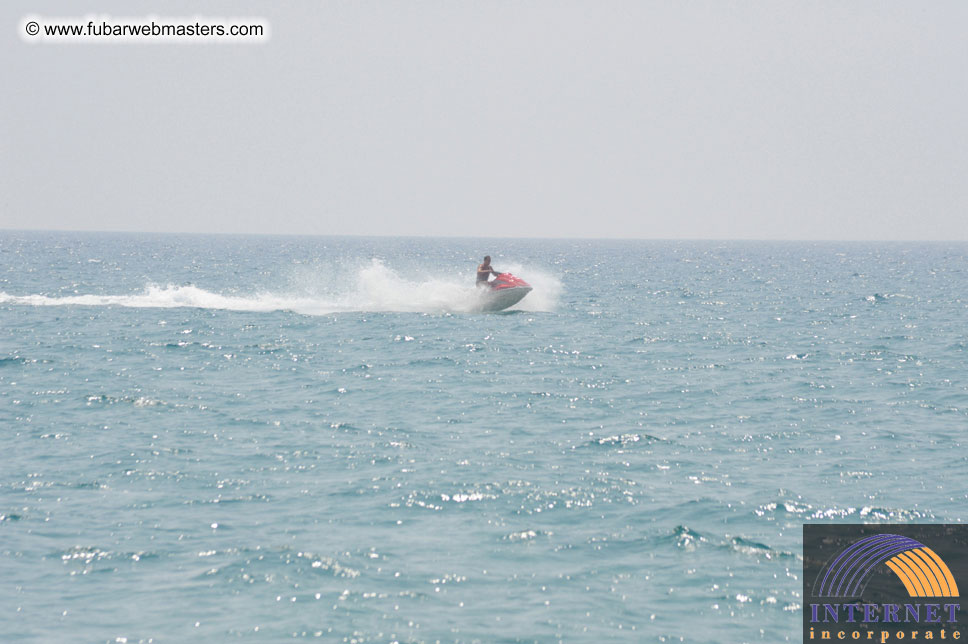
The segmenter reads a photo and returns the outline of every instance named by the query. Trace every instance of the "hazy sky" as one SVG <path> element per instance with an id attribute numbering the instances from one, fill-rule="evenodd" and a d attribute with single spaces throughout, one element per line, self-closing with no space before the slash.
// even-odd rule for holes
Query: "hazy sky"
<path id="1" fill-rule="evenodd" d="M 968 2 L 684 2 L 557 1 L 313 2 L 7 2 L 0 9 L 0 228 L 330 234 L 767 239 L 968 239 Z M 92 44 L 27 44 L 19 35 L 22 16 L 81 16 L 93 13 L 121 16 L 262 16 L 271 24 L 271 40 L 264 45 Z"/>

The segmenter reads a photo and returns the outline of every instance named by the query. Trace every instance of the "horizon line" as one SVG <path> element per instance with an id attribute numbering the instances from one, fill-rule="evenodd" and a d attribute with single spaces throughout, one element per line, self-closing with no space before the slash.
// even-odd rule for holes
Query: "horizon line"
<path id="1" fill-rule="evenodd" d="M 101 234 L 138 235 L 169 235 L 271 237 L 365 238 L 382 239 L 459 239 L 463 240 L 482 239 L 508 240 L 573 241 L 642 241 L 665 242 L 768 242 L 791 243 L 968 243 L 968 239 L 908 239 L 886 238 L 858 239 L 826 238 L 746 238 L 742 237 L 720 238 L 686 237 L 575 237 L 571 236 L 551 237 L 527 236 L 461 235 L 444 234 L 440 235 L 418 234 L 402 235 L 382 234 L 326 233 L 290 233 L 173 231 L 37 228 L 0 228 L 1 232 Z"/>

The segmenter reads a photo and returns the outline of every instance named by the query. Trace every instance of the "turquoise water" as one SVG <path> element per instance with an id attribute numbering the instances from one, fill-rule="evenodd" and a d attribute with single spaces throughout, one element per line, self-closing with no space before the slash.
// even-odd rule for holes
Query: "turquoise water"
<path id="1" fill-rule="evenodd" d="M 315 637 L 336 642 L 727 642 L 799 640 L 803 522 L 959 522 L 965 518 L 966 488 L 968 244 L 756 243 L 249 237 L 0 232 L 0 638 L 4 641 L 272 641 Z M 476 314 L 472 272 L 485 253 L 536 287 L 516 311 Z"/>

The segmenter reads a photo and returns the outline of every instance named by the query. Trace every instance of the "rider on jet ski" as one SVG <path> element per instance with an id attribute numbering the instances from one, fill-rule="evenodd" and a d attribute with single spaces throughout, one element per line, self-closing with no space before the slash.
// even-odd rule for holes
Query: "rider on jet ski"
<path id="1" fill-rule="evenodd" d="M 500 311 L 513 306 L 533 290 L 527 282 L 509 273 L 500 273 L 492 268 L 490 264 L 490 256 L 486 256 L 482 264 L 478 267 L 476 283 L 481 290 L 478 304 L 481 311 Z M 495 276 L 495 280 L 489 280 L 491 275 Z"/>
<path id="2" fill-rule="evenodd" d="M 492 274 L 497 277 L 501 274 L 490 266 L 491 256 L 485 256 L 482 264 L 480 264 L 477 270 L 477 276 L 476 283 L 478 286 L 489 285 L 489 279 Z"/>

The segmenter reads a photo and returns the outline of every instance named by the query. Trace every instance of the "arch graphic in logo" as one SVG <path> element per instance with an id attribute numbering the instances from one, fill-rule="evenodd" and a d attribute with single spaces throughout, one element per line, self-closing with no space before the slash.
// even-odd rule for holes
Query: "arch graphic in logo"
<path id="1" fill-rule="evenodd" d="M 860 539 L 844 549 L 829 561 L 817 578 L 814 588 L 814 596 L 844 598 L 861 596 L 869 579 L 876 567 L 883 563 L 895 573 L 905 587 L 910 597 L 959 597 L 958 587 L 949 568 L 935 552 L 915 539 L 895 534 L 877 534 Z"/>

